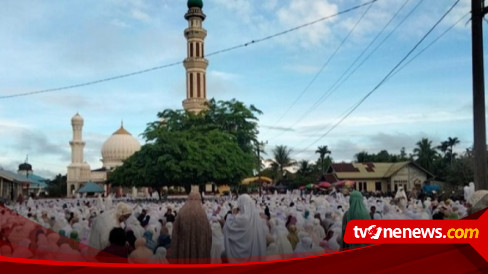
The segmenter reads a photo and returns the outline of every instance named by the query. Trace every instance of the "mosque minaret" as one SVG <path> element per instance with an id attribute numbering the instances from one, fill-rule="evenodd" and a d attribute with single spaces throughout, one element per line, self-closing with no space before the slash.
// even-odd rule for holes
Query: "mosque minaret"
<path id="1" fill-rule="evenodd" d="M 205 104 L 207 100 L 206 97 L 206 69 L 208 65 L 208 60 L 204 58 L 204 40 L 207 34 L 206 30 L 202 28 L 202 23 L 205 19 L 205 15 L 202 11 L 203 4 L 202 0 L 189 0 L 187 4 L 188 8 L 188 12 L 185 14 L 185 18 L 188 22 L 188 28 L 183 32 L 187 40 L 187 57 L 184 61 L 184 66 L 186 70 L 186 98 L 183 102 L 184 109 L 191 112 L 198 113 L 206 108 Z"/>
<path id="2" fill-rule="evenodd" d="M 68 195 L 74 190 L 79 188 L 81 184 L 85 182 L 90 180 L 90 167 L 84 160 L 84 149 L 85 143 L 82 138 L 82 132 L 84 121 L 82 117 L 78 113 L 72 117 L 71 122 L 73 134 L 73 138 L 70 142 L 71 150 L 71 163 L 68 167 L 67 178 L 67 189 Z"/>

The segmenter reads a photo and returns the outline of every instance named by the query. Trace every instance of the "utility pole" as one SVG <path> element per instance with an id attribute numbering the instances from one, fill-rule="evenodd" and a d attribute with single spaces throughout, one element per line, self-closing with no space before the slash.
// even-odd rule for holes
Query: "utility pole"
<path id="1" fill-rule="evenodd" d="M 474 132 L 474 146 L 473 150 L 474 154 L 474 182 L 477 190 L 482 189 L 488 189 L 487 175 L 486 140 L 485 98 L 484 89 L 484 71 L 483 48 L 483 18 L 487 11 L 484 4 L 484 0 L 471 0 L 472 10 L 472 56 L 473 90 L 473 110 Z"/>
<path id="2" fill-rule="evenodd" d="M 263 142 L 256 141 L 257 154 L 258 160 L 258 175 L 259 193 L 260 198 L 262 195 L 262 189 L 261 174 L 261 157 L 260 155 L 261 149 L 264 149 L 264 145 L 267 144 L 267 141 Z M 263 151 L 264 153 L 264 150 Z"/>

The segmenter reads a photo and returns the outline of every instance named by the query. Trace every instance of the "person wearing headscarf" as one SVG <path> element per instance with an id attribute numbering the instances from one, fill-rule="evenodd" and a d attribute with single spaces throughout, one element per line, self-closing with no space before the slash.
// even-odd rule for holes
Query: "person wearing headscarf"
<path id="1" fill-rule="evenodd" d="M 153 256 L 153 251 L 146 247 L 146 241 L 144 238 L 140 238 L 135 241 L 135 250 L 130 253 L 129 258 L 129 263 L 149 263 Z"/>
<path id="2" fill-rule="evenodd" d="M 224 226 L 224 244 L 226 256 L 229 262 L 247 262 L 258 259 L 253 257 L 266 256 L 266 239 L 267 231 L 265 222 L 260 216 L 254 202 L 249 195 L 245 194 L 239 197 L 237 201 L 238 207 L 238 211 L 228 217 Z"/>
<path id="3" fill-rule="evenodd" d="M 212 234 L 211 261 L 213 263 L 219 263 L 223 262 L 221 260 L 222 254 L 224 250 L 224 237 L 222 231 L 222 229 L 217 217 L 212 217 L 211 230 L 212 228 Z"/>
<path id="4" fill-rule="evenodd" d="M 313 251 L 312 247 L 313 243 L 313 241 L 311 237 L 309 237 L 307 233 L 301 232 L 299 234 L 299 241 L 294 251 L 294 253 L 301 255 L 306 255 L 302 253 L 308 253 Z"/>
<path id="5" fill-rule="evenodd" d="M 197 192 L 191 192 L 186 203 L 180 209 L 173 225 L 171 241 L 171 247 L 169 251 L 170 258 L 175 259 L 175 262 L 180 263 L 200 263 L 205 262 L 210 259 L 211 255 L 212 235 L 212 231 L 204 209 L 201 202 L 201 195 Z"/>
<path id="6" fill-rule="evenodd" d="M 488 190 L 478 190 L 471 195 L 468 201 L 469 207 L 469 214 L 473 214 L 487 207 L 488 207 Z"/>
<path id="7" fill-rule="evenodd" d="M 132 208 L 126 203 L 121 202 L 117 204 L 116 209 L 107 211 L 103 213 L 94 219 L 91 229 L 89 244 L 92 247 L 99 250 L 102 250 L 109 245 L 109 239 L 110 231 L 114 228 L 121 227 L 121 223 L 125 222 L 132 214 Z"/>
<path id="8" fill-rule="evenodd" d="M 103 262 L 112 262 L 127 263 L 127 259 L 129 255 L 129 251 L 128 246 L 126 240 L 126 236 L 125 232 L 122 228 L 116 227 L 109 232 L 109 245 L 106 247 L 96 255 L 96 260 Z"/>
<path id="9" fill-rule="evenodd" d="M 155 251 L 157 247 L 157 243 L 153 238 L 153 232 L 150 230 L 146 230 L 143 235 L 144 240 L 145 238 L 145 243 L 146 247 L 152 251 L 153 252 Z"/>
<path id="10" fill-rule="evenodd" d="M 166 258 L 167 252 L 166 248 L 162 247 L 158 247 L 155 253 L 152 258 L 151 263 L 158 264 L 168 264 L 168 260 Z"/>
<path id="11" fill-rule="evenodd" d="M 289 234 L 288 232 L 287 238 L 289 241 L 293 249 L 293 251 L 296 247 L 299 241 L 298 235 L 297 233 L 297 229 L 295 225 L 290 225 L 288 228 Z"/>
<path id="12" fill-rule="evenodd" d="M 349 203 L 350 205 L 348 210 L 344 213 L 342 225 L 342 235 L 345 235 L 345 232 L 348 222 L 352 220 L 371 220 L 369 213 L 364 204 L 363 199 L 363 195 L 358 191 L 353 191 L 350 196 Z M 345 243 L 342 239 L 342 248 L 353 247 L 358 247 L 363 245 L 356 245 Z"/>

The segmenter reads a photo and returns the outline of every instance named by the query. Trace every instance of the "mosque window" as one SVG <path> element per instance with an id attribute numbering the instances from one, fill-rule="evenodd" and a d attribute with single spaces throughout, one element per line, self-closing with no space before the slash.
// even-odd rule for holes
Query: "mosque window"
<path id="1" fill-rule="evenodd" d="M 192 57 L 193 57 L 193 43 L 190 43 L 189 46 L 190 47 L 189 52 L 190 50 L 189 56 Z"/>
<path id="2" fill-rule="evenodd" d="M 203 97 L 206 98 L 206 77 L 204 73 L 203 76 Z"/>
<path id="3" fill-rule="evenodd" d="M 200 81 L 201 83 L 200 78 L 200 73 L 197 73 L 197 95 L 198 93 L 197 97 L 200 98 L 201 96 L 201 88 Z"/>
<path id="4" fill-rule="evenodd" d="M 194 97 L 193 96 L 193 73 L 190 73 L 189 76 L 190 86 L 189 90 L 190 88 L 190 98 Z"/>
<path id="5" fill-rule="evenodd" d="M 196 57 L 200 57 L 200 43 L 197 43 L 196 48 Z"/>

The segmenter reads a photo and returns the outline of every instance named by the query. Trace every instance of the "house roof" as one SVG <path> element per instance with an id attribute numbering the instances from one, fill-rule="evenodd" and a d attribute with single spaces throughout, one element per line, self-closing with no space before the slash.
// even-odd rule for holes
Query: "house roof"
<path id="1" fill-rule="evenodd" d="M 430 176 L 433 175 L 413 162 L 409 161 L 404 162 L 390 163 L 373 163 L 369 162 L 361 163 L 348 163 L 332 164 L 331 166 L 337 178 L 341 180 L 344 179 L 381 179 L 390 177 L 406 166 L 412 165 L 426 173 Z"/>
<path id="2" fill-rule="evenodd" d="M 46 188 L 47 186 L 46 179 L 40 176 L 33 174 L 28 174 L 30 175 L 25 178 L 32 180 L 32 185 L 31 183 L 30 187 L 35 188 Z M 20 175 L 24 177 L 26 176 Z"/>
<path id="3" fill-rule="evenodd" d="M 35 183 L 35 182 L 26 177 L 10 171 L 6 170 L 0 169 L 0 177 L 5 178 L 5 179 L 13 182 L 28 183 Z"/>
<path id="4" fill-rule="evenodd" d="M 324 176 L 324 180 L 331 183 L 334 183 L 339 180 L 333 175 L 335 174 L 325 174 Z"/>

